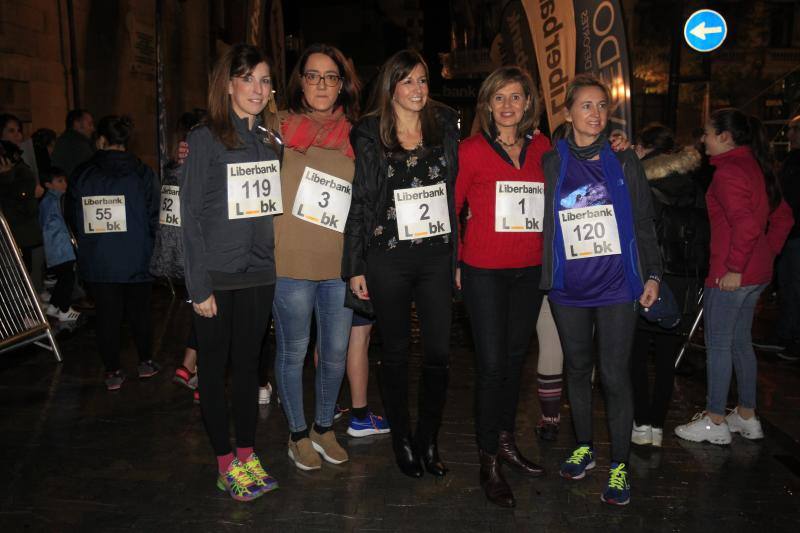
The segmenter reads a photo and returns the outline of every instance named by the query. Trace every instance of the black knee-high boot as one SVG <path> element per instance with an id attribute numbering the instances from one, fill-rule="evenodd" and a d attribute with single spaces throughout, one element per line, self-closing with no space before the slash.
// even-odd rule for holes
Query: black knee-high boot
<path id="1" fill-rule="evenodd" d="M 420 389 L 417 431 L 415 438 L 415 443 L 419 454 L 426 469 L 430 473 L 437 476 L 444 476 L 448 470 L 441 460 L 438 450 L 438 444 L 437 440 L 446 398 L 449 378 L 449 369 L 445 366 L 424 366 L 422 370 L 422 383 Z"/>

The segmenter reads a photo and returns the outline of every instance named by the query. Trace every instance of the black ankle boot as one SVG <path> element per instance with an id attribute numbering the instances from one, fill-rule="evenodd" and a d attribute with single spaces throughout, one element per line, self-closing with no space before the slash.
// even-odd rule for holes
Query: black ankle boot
<path id="1" fill-rule="evenodd" d="M 406 475 L 413 478 L 421 478 L 423 475 L 423 470 L 420 463 L 420 459 L 414 448 L 410 435 L 407 435 L 399 439 L 393 441 L 393 447 L 397 464 L 401 471 Z"/>
<path id="2" fill-rule="evenodd" d="M 492 503 L 499 506 L 507 508 L 511 508 L 515 507 L 515 500 L 510 487 L 502 475 L 501 465 L 497 455 L 493 455 L 479 449 L 480 465 L 480 483 L 488 500 Z"/>
<path id="3" fill-rule="evenodd" d="M 530 461 L 521 454 L 516 445 L 513 433 L 502 431 L 499 434 L 497 459 L 512 467 L 519 472 L 531 476 L 541 476 L 545 473 L 542 467 Z"/>
<path id="4" fill-rule="evenodd" d="M 438 446 L 436 437 L 434 437 L 420 440 L 417 444 L 417 450 L 422 460 L 425 469 L 431 474 L 438 477 L 444 477 L 449 470 L 444 464 L 441 459 L 438 452 Z"/>

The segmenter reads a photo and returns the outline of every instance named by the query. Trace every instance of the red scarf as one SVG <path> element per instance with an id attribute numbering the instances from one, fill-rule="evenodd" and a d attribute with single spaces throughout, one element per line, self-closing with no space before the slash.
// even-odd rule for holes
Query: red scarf
<path id="1" fill-rule="evenodd" d="M 344 114 L 343 110 L 340 106 L 333 112 L 328 120 L 318 121 L 311 118 L 306 114 L 287 114 L 281 124 L 281 134 L 285 143 L 286 147 L 304 153 L 312 146 L 340 151 L 349 158 L 354 159 L 354 153 L 349 141 L 349 136 L 352 126 Z"/>

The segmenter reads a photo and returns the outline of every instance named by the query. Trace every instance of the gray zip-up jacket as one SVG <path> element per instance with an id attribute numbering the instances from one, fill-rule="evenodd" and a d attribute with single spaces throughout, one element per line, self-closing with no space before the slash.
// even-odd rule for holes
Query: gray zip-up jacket
<path id="1" fill-rule="evenodd" d="M 248 129 L 246 119 L 241 119 L 230 113 L 243 145 L 235 149 L 228 149 L 216 139 L 207 126 L 198 127 L 188 134 L 189 155 L 182 168 L 180 176 L 180 193 L 185 279 L 189 294 L 193 301 L 199 303 L 208 299 L 215 290 L 229 290 L 275 284 L 274 236 L 272 215 L 230 220 L 228 216 L 227 165 L 231 163 L 241 163 L 279 160 L 279 156 L 264 139 L 264 133 L 258 128 L 261 120 L 256 120 L 252 129 Z"/>

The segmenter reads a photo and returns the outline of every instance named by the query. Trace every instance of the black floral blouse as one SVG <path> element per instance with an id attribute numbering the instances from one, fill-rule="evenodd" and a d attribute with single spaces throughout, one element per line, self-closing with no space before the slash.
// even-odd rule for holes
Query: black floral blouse
<path id="1" fill-rule="evenodd" d="M 404 246 L 409 247 L 449 244 L 450 240 L 450 234 L 422 239 L 404 240 L 399 240 L 396 219 L 394 196 L 394 190 L 429 186 L 445 182 L 445 176 L 446 160 L 441 146 L 433 147 L 422 146 L 411 150 L 405 150 L 394 153 L 386 153 L 389 162 L 387 170 L 388 185 L 387 190 L 390 200 L 385 204 L 389 207 L 383 212 L 378 214 L 377 223 L 369 246 L 389 250 Z"/>

